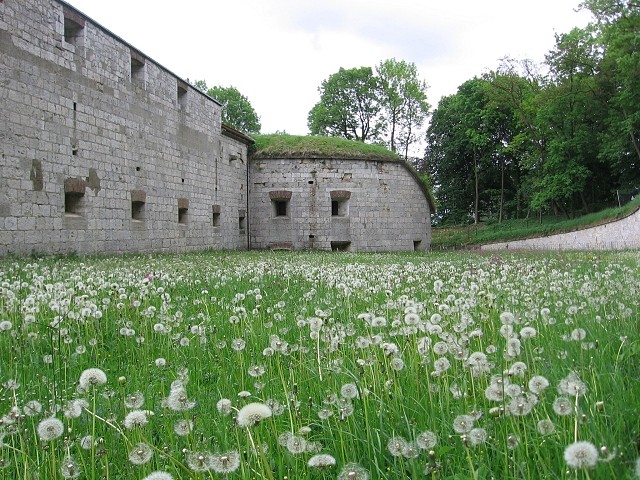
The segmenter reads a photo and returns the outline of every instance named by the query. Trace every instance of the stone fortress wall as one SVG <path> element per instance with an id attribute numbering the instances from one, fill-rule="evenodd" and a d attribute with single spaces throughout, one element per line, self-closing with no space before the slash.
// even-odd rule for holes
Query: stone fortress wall
<path id="1" fill-rule="evenodd" d="M 619 220 L 612 221 L 601 225 L 566 233 L 552 235 L 544 237 L 526 239 L 482 245 L 480 249 L 489 251 L 510 249 L 511 250 L 600 250 L 640 248 L 640 208 L 631 214 Z"/>
<path id="2" fill-rule="evenodd" d="M 178 251 L 210 248 L 247 249 L 247 146 L 242 134 L 221 126 L 221 106 L 64 2 L 53 0 L 4 0 L 0 2 L 0 167 L 0 253 L 65 252 L 91 253 L 137 251 Z"/>
<path id="3" fill-rule="evenodd" d="M 400 251 L 429 249 L 431 240 L 430 205 L 417 180 L 402 161 L 391 161 L 336 158 L 327 159 L 307 158 L 256 158 L 250 164 L 250 195 L 251 227 L 250 244 L 252 248 L 273 248 L 354 250 L 361 251 Z"/>
<path id="4" fill-rule="evenodd" d="M 220 123 L 222 106 L 62 0 L 0 0 L 0 254 L 63 253 L 75 252 L 83 254 L 218 249 L 275 248 L 329 248 L 364 251 L 428 249 L 431 237 L 430 212 L 427 196 L 404 163 L 391 161 L 289 159 L 273 160 L 248 159 L 248 148 L 254 140 Z"/>

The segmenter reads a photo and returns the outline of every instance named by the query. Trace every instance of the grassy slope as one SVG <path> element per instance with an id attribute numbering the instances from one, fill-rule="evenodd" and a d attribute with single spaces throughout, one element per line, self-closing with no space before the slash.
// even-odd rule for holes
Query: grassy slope
<path id="1" fill-rule="evenodd" d="M 253 155 L 258 158 L 283 157 L 297 157 L 301 156 L 314 157 L 341 157 L 365 159 L 388 160 L 398 161 L 400 157 L 396 154 L 381 146 L 362 143 L 334 137 L 314 136 L 297 136 L 285 134 L 273 134 L 271 135 L 254 135 L 255 143 Z"/>
<path id="2" fill-rule="evenodd" d="M 543 236 L 583 229 L 612 221 L 627 216 L 640 208 L 640 197 L 619 208 L 611 208 L 572 219 L 552 217 L 535 218 L 503 221 L 502 223 L 482 223 L 478 225 L 474 225 L 459 227 L 445 227 L 433 229 L 432 249 L 436 250 L 447 249 L 452 249 L 511 240 Z"/>

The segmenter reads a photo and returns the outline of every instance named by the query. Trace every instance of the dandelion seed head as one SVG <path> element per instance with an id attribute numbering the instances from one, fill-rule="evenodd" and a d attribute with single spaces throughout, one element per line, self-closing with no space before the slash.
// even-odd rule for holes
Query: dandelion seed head
<path id="1" fill-rule="evenodd" d="M 127 408 L 134 409 L 138 409 L 142 407 L 144 403 L 144 395 L 140 391 L 136 391 L 136 392 L 132 394 L 125 397 L 124 403 Z"/>
<path id="2" fill-rule="evenodd" d="M 318 454 L 313 456 L 309 459 L 307 463 L 309 467 L 321 469 L 327 468 L 336 465 L 336 459 L 332 456 L 328 454 Z"/>
<path id="3" fill-rule="evenodd" d="M 50 441 L 59 438 L 64 432 L 64 426 L 62 422 L 58 418 L 53 417 L 42 420 L 37 427 L 37 433 L 39 438 L 43 441 Z"/>
<path id="4" fill-rule="evenodd" d="M 564 416 L 571 415 L 574 410 L 573 404 L 569 398 L 562 396 L 556 398 L 553 403 L 552 407 L 554 411 L 557 415 Z"/>
<path id="5" fill-rule="evenodd" d="M 237 422 L 240 427 L 249 427 L 254 425 L 262 420 L 272 416 L 272 411 L 270 407 L 264 403 L 254 402 L 243 406 L 238 413 Z"/>
<path id="6" fill-rule="evenodd" d="M 104 371 L 100 369 L 96 368 L 88 368 L 82 372 L 79 379 L 79 383 L 80 387 L 86 390 L 94 386 L 99 386 L 105 384 L 107 381 L 107 377 Z"/>
<path id="7" fill-rule="evenodd" d="M 154 471 L 148 475 L 143 478 L 143 480 L 174 480 L 174 476 L 169 473 L 164 471 Z"/>
<path id="8" fill-rule="evenodd" d="M 32 401 L 27 402 L 24 407 L 24 411 L 25 415 L 30 416 L 37 416 L 42 410 L 42 404 L 36 400 L 32 400 Z"/>
<path id="9" fill-rule="evenodd" d="M 391 455 L 395 457 L 399 457 L 403 455 L 403 450 L 408 444 L 407 440 L 400 436 L 395 436 L 390 438 L 387 444 L 387 449 Z"/>
<path id="10" fill-rule="evenodd" d="M 549 419 L 542 419 L 537 422 L 537 426 L 538 432 L 542 435 L 549 435 L 555 432 L 555 426 L 551 420 Z"/>
<path id="11" fill-rule="evenodd" d="M 468 433 L 472 428 L 475 420 L 473 416 L 464 414 L 466 415 L 460 415 L 455 418 L 453 422 L 453 428 L 455 432 L 460 434 L 464 433 Z"/>
<path id="12" fill-rule="evenodd" d="M 192 471 L 197 472 L 205 472 L 210 469 L 212 454 L 209 452 L 194 452 L 192 451 L 187 453 L 186 461 L 187 465 Z"/>
<path id="13" fill-rule="evenodd" d="M 528 387 L 531 393 L 539 395 L 550 385 L 549 381 L 543 376 L 537 375 L 532 377 L 531 377 L 528 383 Z"/>
<path id="14" fill-rule="evenodd" d="M 82 437 L 79 442 L 81 448 L 85 450 L 90 450 L 96 443 L 92 435 L 87 435 L 83 437 Z"/>
<path id="15" fill-rule="evenodd" d="M 369 472 L 357 463 L 347 463 L 343 468 L 337 476 L 337 480 L 369 480 Z"/>
<path id="16" fill-rule="evenodd" d="M 182 419 L 175 422 L 174 427 L 174 432 L 179 436 L 186 436 L 190 434 L 193 430 L 193 421 L 186 419 Z"/>
<path id="17" fill-rule="evenodd" d="M 591 442 L 585 441 L 578 441 L 566 446 L 564 453 L 564 460 L 570 468 L 577 469 L 590 469 L 595 467 L 597 463 L 599 455 L 598 449 Z"/>
<path id="18" fill-rule="evenodd" d="M 65 456 L 61 465 L 60 471 L 63 478 L 68 479 L 72 479 L 77 478 L 81 475 L 82 471 L 78 463 L 70 456 Z"/>
<path id="19" fill-rule="evenodd" d="M 293 454 L 300 454 L 305 452 L 307 447 L 307 443 L 306 439 L 300 436 L 295 435 L 291 435 L 287 440 L 286 447 L 289 452 Z"/>
<path id="20" fill-rule="evenodd" d="M 240 453 L 234 450 L 228 452 L 211 455 L 209 459 L 210 469 L 217 473 L 222 474 L 231 473 L 237 470 L 240 465 Z"/>
<path id="21" fill-rule="evenodd" d="M 430 450 L 435 446 L 437 442 L 437 438 L 436 434 L 430 431 L 425 431 L 420 433 L 416 437 L 416 443 L 420 449 L 425 450 Z"/>
<path id="22" fill-rule="evenodd" d="M 142 427 L 148 423 L 148 416 L 149 412 L 145 410 L 133 410 L 126 415 L 124 419 L 123 424 L 125 428 L 129 430 L 135 428 Z"/>
<path id="23" fill-rule="evenodd" d="M 216 407 L 219 413 L 224 415 L 228 415 L 231 413 L 232 409 L 232 403 L 230 399 L 223 398 L 217 402 Z"/>
<path id="24" fill-rule="evenodd" d="M 359 394 L 358 389 L 356 385 L 352 383 L 348 383 L 341 386 L 341 394 L 343 398 L 350 399 L 358 398 Z"/>
<path id="25" fill-rule="evenodd" d="M 153 451 L 151 447 L 146 443 L 140 442 L 135 445 L 133 449 L 129 453 L 128 458 L 131 463 L 135 465 L 141 465 L 146 463 L 150 461 L 153 455 Z"/>

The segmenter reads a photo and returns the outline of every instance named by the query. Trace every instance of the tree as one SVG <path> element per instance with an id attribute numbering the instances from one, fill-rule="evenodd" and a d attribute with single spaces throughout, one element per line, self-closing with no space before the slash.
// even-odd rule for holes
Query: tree
<path id="1" fill-rule="evenodd" d="M 260 119 L 247 97 L 241 94 L 235 87 L 231 86 L 227 87 L 217 86 L 208 88 L 205 80 L 198 80 L 193 83 L 194 86 L 222 104 L 222 122 L 231 127 L 246 133 L 253 134 L 259 133 L 261 128 Z"/>
<path id="2" fill-rule="evenodd" d="M 386 129 L 387 144 L 390 150 L 401 154 L 408 160 L 410 146 L 419 140 L 418 130 L 422 127 L 429 113 L 426 91 L 427 87 L 426 83 L 418 78 L 417 69 L 414 63 L 389 59 L 380 63 L 376 68 L 379 85 L 379 100 Z"/>
<path id="3" fill-rule="evenodd" d="M 606 131 L 603 136 L 600 157 L 608 162 L 618 174 L 617 186 L 625 190 L 633 190 L 640 185 L 640 1 L 624 0 L 585 0 L 580 6 L 591 11 L 595 18 L 599 41 L 604 53 L 598 77 L 600 90 L 607 93 L 604 100 L 607 104 Z"/>
<path id="4" fill-rule="evenodd" d="M 585 194 L 590 183 L 594 189 L 604 185 L 610 174 L 604 171 L 595 182 L 590 182 L 603 167 L 598 158 L 602 128 L 602 119 L 606 114 L 605 105 L 598 100 L 596 77 L 602 56 L 590 28 L 582 29 L 575 28 L 569 33 L 556 36 L 556 45 L 545 58 L 552 74 L 552 83 L 539 94 L 538 124 L 548 132 L 549 141 L 546 159 L 541 166 L 540 175 L 535 185 L 532 201 L 533 208 L 541 208 L 551 205 L 558 208 L 568 215 L 572 215 L 577 208 L 587 211 L 595 198 L 588 200 Z M 601 192 L 594 192 L 597 197 L 603 196 Z"/>
<path id="5" fill-rule="evenodd" d="M 378 81 L 370 67 L 348 69 L 340 68 L 338 72 L 323 81 L 319 89 L 321 99 L 310 111 L 308 117 L 308 127 L 312 135 L 340 136 L 349 139 L 363 142 L 379 140 L 382 124 L 379 117 L 380 107 L 377 96 Z"/>

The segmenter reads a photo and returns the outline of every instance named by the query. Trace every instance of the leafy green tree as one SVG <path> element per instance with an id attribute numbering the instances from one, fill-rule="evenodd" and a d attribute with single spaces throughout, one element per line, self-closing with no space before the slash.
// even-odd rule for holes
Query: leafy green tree
<path id="1" fill-rule="evenodd" d="M 607 105 L 606 130 L 603 136 L 600 157 L 606 160 L 617 174 L 617 187 L 632 190 L 640 185 L 640 2 L 628 0 L 586 0 L 580 6 L 591 11 L 595 18 L 599 42 L 604 54 L 600 67 L 598 78 L 599 82 L 598 89 Z"/>
<path id="2" fill-rule="evenodd" d="M 223 107 L 222 112 L 222 122 L 238 130 L 248 133 L 259 133 L 261 128 L 260 119 L 246 96 L 242 95 L 234 86 L 225 87 L 218 86 L 210 88 L 207 92 L 208 95 L 222 103 Z"/>
<path id="3" fill-rule="evenodd" d="M 254 134 L 260 133 L 261 126 L 260 119 L 247 97 L 241 94 L 235 87 L 231 86 L 227 87 L 217 86 L 208 88 L 205 80 L 198 80 L 193 83 L 194 86 L 222 104 L 222 122 L 229 126 L 245 133 Z"/>
<path id="4" fill-rule="evenodd" d="M 328 79 L 324 80 L 319 88 L 320 100 L 310 111 L 308 117 L 308 127 L 312 135 L 340 136 L 349 139 L 364 142 L 370 141 L 374 142 L 379 141 L 382 128 L 382 123 L 379 116 L 381 108 L 378 99 L 378 81 L 370 67 L 348 69 L 340 68 L 338 72 L 330 75 Z"/>
<path id="5" fill-rule="evenodd" d="M 531 193 L 530 182 L 527 174 L 537 169 L 546 156 L 547 138 L 536 122 L 537 110 L 535 99 L 537 94 L 541 91 L 543 81 L 536 65 L 528 60 L 516 61 L 506 57 L 497 70 L 486 74 L 484 78 L 489 81 L 487 92 L 490 110 L 502 112 L 503 118 L 496 133 L 501 137 L 495 157 L 500 165 L 500 202 L 498 220 L 500 222 L 507 214 L 519 219 L 528 209 Z"/>
<path id="6" fill-rule="evenodd" d="M 426 93 L 427 83 L 419 79 L 416 65 L 402 60 L 388 59 L 380 63 L 376 68 L 379 85 L 379 100 L 385 122 L 387 143 L 390 150 L 401 154 L 408 160 L 410 146 L 419 140 L 419 130 L 424 124 L 430 111 Z"/>
<path id="7" fill-rule="evenodd" d="M 471 215 L 475 223 L 479 222 L 481 207 L 488 208 L 486 197 L 481 200 L 481 193 L 484 189 L 493 188 L 496 176 L 495 168 L 492 161 L 492 150 L 495 146 L 491 131 L 492 113 L 487 109 L 488 101 L 486 94 L 487 83 L 484 79 L 475 78 L 462 84 L 455 95 L 444 97 L 433 114 L 427 133 L 427 143 L 426 158 L 430 174 L 435 183 L 436 193 L 441 209 L 442 221 L 450 223 L 465 223 Z"/>
<path id="8" fill-rule="evenodd" d="M 547 55 L 546 60 L 551 72 L 553 82 L 539 94 L 539 104 L 538 121 L 541 128 L 546 129 L 549 139 L 547 155 L 540 169 L 532 200 L 532 208 L 543 208 L 550 205 L 569 215 L 580 209 L 586 211 L 596 198 L 587 199 L 585 195 L 589 183 L 594 187 L 605 185 L 605 179 L 610 176 L 598 158 L 602 128 L 601 118 L 606 115 L 603 103 L 598 100 L 596 76 L 601 60 L 601 52 L 590 29 L 576 29 L 568 33 L 556 36 L 556 46 Z M 596 173 L 601 173 L 598 182 L 590 182 Z M 599 198 L 609 192 L 596 192 Z"/>

